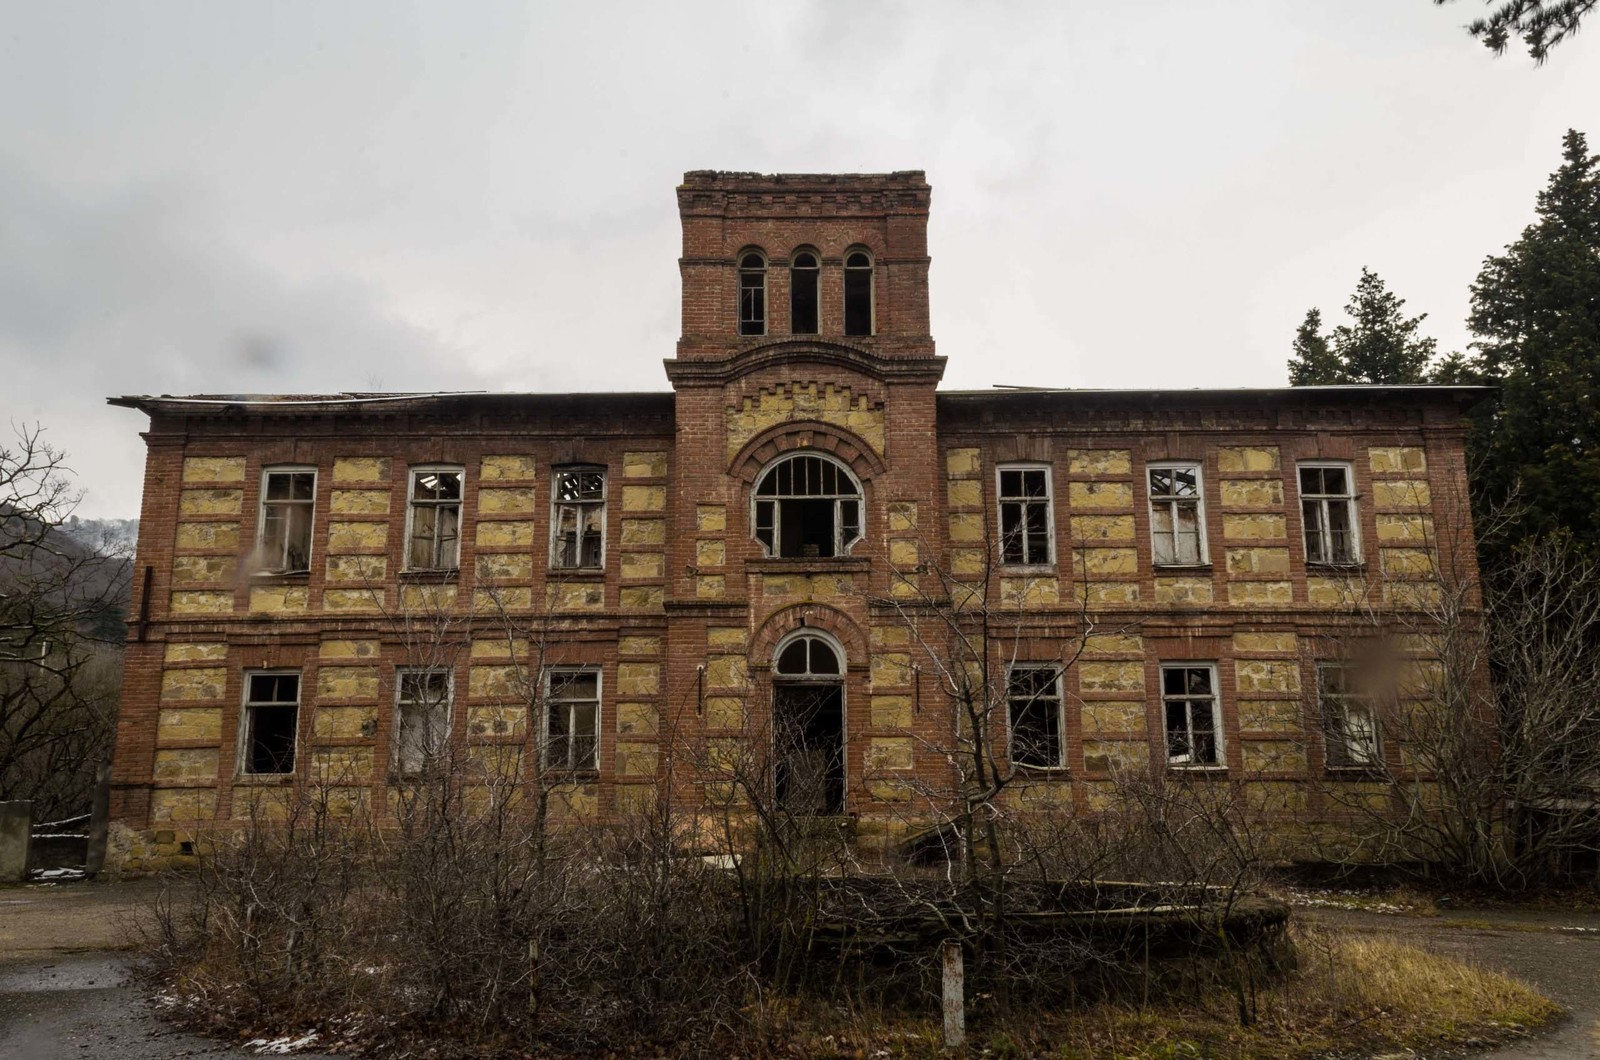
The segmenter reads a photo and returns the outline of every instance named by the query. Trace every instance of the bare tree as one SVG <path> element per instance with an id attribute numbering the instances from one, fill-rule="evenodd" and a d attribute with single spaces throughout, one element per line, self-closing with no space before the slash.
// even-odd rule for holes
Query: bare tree
<path id="1" fill-rule="evenodd" d="M 0 799 L 33 799 L 39 816 L 51 817 L 87 811 L 98 766 L 109 759 L 120 668 L 119 663 L 129 564 L 124 549 L 106 541 L 96 547 L 73 538 L 62 529 L 80 498 L 71 481 L 64 453 L 45 442 L 41 427 L 21 427 L 11 444 L 0 445 Z"/>

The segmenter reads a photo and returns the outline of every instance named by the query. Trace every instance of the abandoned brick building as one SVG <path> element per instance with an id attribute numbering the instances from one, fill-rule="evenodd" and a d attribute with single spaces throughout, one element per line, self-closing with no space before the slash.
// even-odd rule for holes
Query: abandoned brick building
<path id="1" fill-rule="evenodd" d="M 1296 815 L 1315 811 L 1311 780 L 1369 781 L 1373 762 L 1399 753 L 1315 655 L 1317 638 L 1359 598 L 1402 611 L 1427 598 L 1445 525 L 1461 562 L 1472 562 L 1465 520 L 1462 410 L 1472 393 L 1446 388 L 937 391 L 944 366 L 929 332 L 928 186 L 922 173 L 793 176 L 692 171 L 677 190 L 682 226 L 682 337 L 665 370 L 671 390 L 600 394 L 370 394 L 114 398 L 150 416 L 137 572 L 113 782 L 114 857 L 129 871 L 158 865 L 208 829 L 239 821 L 255 799 L 336 767 L 340 783 L 375 796 L 440 746 L 517 745 L 560 781 L 563 813 L 607 817 L 709 748 L 738 748 L 788 724 L 805 750 L 777 772 L 792 808 L 884 827 L 912 816 L 943 774 L 950 716 L 905 614 L 952 582 L 976 583 L 1007 635 L 991 637 L 1007 698 L 997 737 L 1031 792 L 1087 809 L 1112 766 L 1151 764 L 1251 779 Z M 417 628 L 441 630 L 452 651 L 417 653 Z M 1337 724 L 1316 723 L 1306 703 L 1317 688 Z M 1061 647 L 1092 628 L 1080 656 Z M 525 630 L 546 636 L 534 655 Z"/>

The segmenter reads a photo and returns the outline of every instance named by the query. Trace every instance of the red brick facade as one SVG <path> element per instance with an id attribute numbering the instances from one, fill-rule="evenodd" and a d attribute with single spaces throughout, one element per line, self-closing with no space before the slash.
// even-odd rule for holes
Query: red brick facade
<path id="1" fill-rule="evenodd" d="M 599 668 L 598 754 L 562 792 L 568 813 L 607 816 L 677 772 L 762 738 L 774 650 L 796 629 L 823 630 L 843 651 L 844 812 L 863 822 L 909 822 L 942 773 L 947 721 L 902 615 L 941 579 L 987 577 L 1017 660 L 1052 660 L 1090 624 L 1100 634 L 1063 674 L 1059 767 L 1033 774 L 1028 785 L 1087 811 L 1112 766 L 1157 762 L 1166 754 L 1160 665 L 1178 660 L 1215 665 L 1221 724 L 1219 773 L 1262 781 L 1295 813 L 1312 805 L 1295 790 L 1327 772 L 1321 741 L 1304 707 L 1320 636 L 1349 616 L 1353 598 L 1404 610 L 1430 593 L 1440 565 L 1471 569 L 1460 412 L 1470 393 L 1443 387 L 1236 391 L 935 391 L 943 369 L 928 330 L 926 223 L 931 193 L 921 174 L 785 177 L 695 172 L 681 185 L 683 329 L 665 393 L 117 399 L 151 415 L 135 596 L 114 775 L 115 856 L 133 872 L 180 852 L 184 838 L 241 818 L 255 795 L 335 772 L 347 790 L 380 797 L 392 769 L 397 671 L 425 664 L 452 672 L 451 732 L 456 747 L 502 746 L 530 756 L 546 721 L 515 714 L 529 664 Z M 825 454 L 861 485 L 860 536 L 843 556 L 769 556 L 758 536 L 752 495 L 765 469 L 791 453 Z M 240 729 L 247 673 L 265 669 L 300 674 L 296 770 L 287 776 L 241 774 Z M 263 468 L 314 469 L 309 572 L 260 574 Z M 410 472 L 424 466 L 460 469 L 459 564 L 445 571 L 407 571 Z M 1153 554 L 1148 468 L 1178 459 L 1198 464 L 1205 562 L 1158 568 Z M 1336 462 L 1350 473 L 1357 553 L 1342 567 L 1309 564 L 1297 470 L 1306 461 Z M 555 570 L 551 542 L 555 475 L 572 464 L 604 470 L 603 556 L 596 570 Z M 1048 486 L 1050 554 L 1022 570 L 995 563 L 998 466 L 1042 467 Z M 802 250 L 819 260 L 818 335 L 790 334 L 790 264 Z M 872 335 L 845 335 L 844 263 L 859 251 L 870 261 Z M 740 260 L 756 253 L 764 264 L 763 334 L 740 334 Z M 535 660 L 506 631 L 538 627 L 545 651 Z"/>

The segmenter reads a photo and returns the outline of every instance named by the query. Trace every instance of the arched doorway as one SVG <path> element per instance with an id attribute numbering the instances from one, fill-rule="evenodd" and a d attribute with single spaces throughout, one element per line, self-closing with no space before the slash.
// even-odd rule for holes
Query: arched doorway
<path id="1" fill-rule="evenodd" d="M 773 692 L 776 798 L 781 809 L 794 814 L 837 814 L 843 812 L 845 784 L 844 743 L 844 653 L 832 638 L 815 631 L 795 632 L 780 643 L 774 655 Z"/>

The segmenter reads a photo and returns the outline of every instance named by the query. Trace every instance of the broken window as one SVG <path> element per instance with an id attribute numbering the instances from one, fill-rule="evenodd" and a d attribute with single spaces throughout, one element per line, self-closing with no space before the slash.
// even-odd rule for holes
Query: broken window
<path id="1" fill-rule="evenodd" d="M 1217 694 L 1216 667 L 1211 664 L 1165 664 L 1161 668 L 1162 690 L 1168 765 L 1208 767 L 1221 765 L 1221 713 Z"/>
<path id="2" fill-rule="evenodd" d="M 759 253 L 747 253 L 740 259 L 739 274 L 739 334 L 744 335 L 762 335 L 766 333 L 766 266 L 764 258 Z"/>
<path id="3" fill-rule="evenodd" d="M 548 768 L 560 770 L 593 770 L 597 769 L 600 698 L 600 670 L 594 667 L 573 667 L 547 670 L 546 706 L 547 722 L 544 762 Z"/>
<path id="4" fill-rule="evenodd" d="M 1049 468 L 1044 466 L 1022 467 L 1003 467 L 998 468 L 998 491 L 1001 537 L 1001 560 L 1006 565 L 1047 565 L 1052 562 L 1053 544 Z"/>
<path id="5" fill-rule="evenodd" d="M 1327 766 L 1331 768 L 1371 768 L 1381 764 L 1377 726 L 1371 700 L 1357 685 L 1354 668 L 1344 662 L 1317 665 L 1318 701 L 1324 732 Z"/>
<path id="6" fill-rule="evenodd" d="M 851 336 L 870 336 L 874 333 L 873 290 L 873 265 L 871 257 L 863 250 L 853 250 L 846 254 L 844 273 L 844 308 L 845 334 Z"/>
<path id="7" fill-rule="evenodd" d="M 1010 732 L 1010 760 L 1015 765 L 1056 769 L 1065 765 L 1059 669 L 1052 665 L 1018 665 L 1012 667 L 1008 676 L 1008 712 Z"/>
<path id="8" fill-rule="evenodd" d="M 244 774 L 285 774 L 294 772 L 300 675 L 296 672 L 247 672 L 245 676 L 246 696 L 244 707 L 240 769 Z"/>
<path id="9" fill-rule="evenodd" d="M 1315 564 L 1346 565 L 1359 562 L 1360 556 L 1352 470 L 1348 463 L 1299 465 L 1299 479 L 1307 562 Z"/>
<path id="10" fill-rule="evenodd" d="M 411 474 L 406 567 L 411 570 L 453 570 L 459 565 L 459 532 L 461 511 L 463 471 L 458 468 L 415 468 Z"/>
<path id="11" fill-rule="evenodd" d="M 1201 489 L 1201 467 L 1197 464 L 1152 465 L 1148 470 L 1153 558 L 1155 565 L 1197 565 L 1206 562 Z"/>
<path id="12" fill-rule="evenodd" d="M 556 472 L 553 496 L 551 566 L 560 569 L 600 569 L 603 565 L 606 486 L 606 472 L 600 468 L 573 468 Z"/>
<path id="13" fill-rule="evenodd" d="M 397 675 L 397 692 L 394 741 L 394 760 L 396 772 L 411 775 L 422 773 L 440 760 L 447 748 L 449 739 L 451 686 L 448 672 L 443 670 L 400 670 Z"/>
<path id="14" fill-rule="evenodd" d="M 753 521 L 756 536 L 769 556 L 791 558 L 813 557 L 824 558 L 847 555 L 851 545 L 862 536 L 862 490 L 849 471 L 830 457 L 798 453 L 781 459 L 765 469 L 755 489 Z"/>
<path id="15" fill-rule="evenodd" d="M 800 251 L 793 256 L 791 264 L 791 332 L 795 334 L 817 334 L 819 329 L 819 305 L 820 283 L 819 261 L 817 255 L 810 251 Z"/>
<path id="16" fill-rule="evenodd" d="M 316 475 L 312 468 L 272 469 L 263 472 L 258 540 L 263 573 L 281 574 L 309 572 Z"/>

